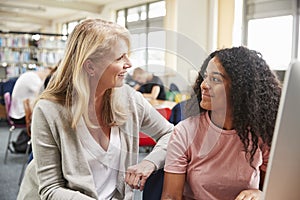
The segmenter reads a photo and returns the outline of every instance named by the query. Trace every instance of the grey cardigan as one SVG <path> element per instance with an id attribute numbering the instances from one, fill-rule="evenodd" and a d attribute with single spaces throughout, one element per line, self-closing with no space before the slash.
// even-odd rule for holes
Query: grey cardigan
<path id="1" fill-rule="evenodd" d="M 61 200 L 63 199 L 84 200 L 98 199 L 92 174 L 87 161 L 85 158 L 83 148 L 76 130 L 72 129 L 70 123 L 70 117 L 65 106 L 45 100 L 39 100 L 34 109 L 32 123 L 32 139 L 34 158 L 27 167 L 24 178 L 22 182 L 17 200 L 27 199 L 34 200 L 42 199 Z M 157 143 L 153 150 L 145 159 L 154 163 L 157 168 L 163 168 L 168 140 L 173 129 L 173 125 L 163 118 L 148 102 L 142 95 L 126 85 L 121 88 L 124 102 L 129 104 L 129 112 L 128 119 L 125 124 L 119 126 L 121 142 L 121 152 L 120 169 L 118 175 L 118 184 L 113 199 L 132 199 L 133 190 L 125 183 L 125 172 L 128 167 L 137 163 L 139 144 L 139 131 L 145 132 L 157 141 Z"/>

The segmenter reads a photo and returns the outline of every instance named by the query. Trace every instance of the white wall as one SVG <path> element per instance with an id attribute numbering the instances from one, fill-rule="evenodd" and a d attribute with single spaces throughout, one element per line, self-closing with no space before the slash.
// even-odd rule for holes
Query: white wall
<path id="1" fill-rule="evenodd" d="M 170 26 L 176 32 L 172 34 L 172 39 L 168 40 L 169 44 L 167 46 L 171 49 L 175 48 L 174 52 L 178 55 L 172 57 L 176 57 L 176 61 L 171 59 L 167 60 L 167 65 L 171 66 L 176 65 L 172 69 L 176 72 L 173 77 L 168 77 L 167 82 L 169 83 L 173 82 L 177 84 L 181 90 L 189 92 L 191 88 L 190 87 L 194 82 L 195 77 L 203 61 L 206 57 L 208 53 L 212 51 L 216 46 L 217 24 L 217 0 L 168 0 L 175 5 L 171 6 L 176 8 L 176 12 L 171 16 L 166 16 L 175 20 L 175 24 Z M 165 21 L 170 21 L 170 18 Z"/>

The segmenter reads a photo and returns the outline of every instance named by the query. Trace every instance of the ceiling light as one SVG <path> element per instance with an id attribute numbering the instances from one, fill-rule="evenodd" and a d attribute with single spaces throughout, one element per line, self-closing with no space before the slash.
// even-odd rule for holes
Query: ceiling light
<path id="1" fill-rule="evenodd" d="M 38 34 L 34 34 L 36 35 L 32 35 L 32 39 L 38 41 L 40 39 L 40 35 Z"/>
<path id="2" fill-rule="evenodd" d="M 0 4 L 0 9 L 3 10 L 7 10 L 9 9 L 18 11 L 23 10 L 36 11 L 45 12 L 46 10 L 46 9 L 40 6 L 28 6 L 14 5 L 4 4 Z"/>

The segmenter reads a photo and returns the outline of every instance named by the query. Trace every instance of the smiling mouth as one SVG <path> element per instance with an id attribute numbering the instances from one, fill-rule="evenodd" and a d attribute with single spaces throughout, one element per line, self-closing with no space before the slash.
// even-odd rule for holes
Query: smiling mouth
<path id="1" fill-rule="evenodd" d="M 125 73 L 123 73 L 121 74 L 117 75 L 120 77 L 125 77 Z"/>
<path id="2" fill-rule="evenodd" d="M 202 99 L 204 97 L 209 98 L 213 97 L 211 95 L 202 93 Z"/>

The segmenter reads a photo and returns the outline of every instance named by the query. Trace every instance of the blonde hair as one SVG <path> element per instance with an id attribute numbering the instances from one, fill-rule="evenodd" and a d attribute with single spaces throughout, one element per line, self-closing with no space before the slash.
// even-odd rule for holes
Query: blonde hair
<path id="1" fill-rule="evenodd" d="M 70 112 L 72 117 L 71 118 L 72 128 L 75 128 L 81 116 L 83 116 L 88 125 L 91 125 L 88 115 L 88 109 L 90 93 L 91 92 L 88 81 L 89 79 L 88 73 L 83 68 L 84 62 L 88 59 L 98 62 L 105 58 L 106 54 L 112 51 L 112 47 L 122 38 L 130 47 L 130 36 L 128 30 L 123 27 L 111 22 L 106 21 L 99 19 L 87 19 L 76 26 L 72 33 L 69 36 L 65 51 L 65 54 L 57 70 L 47 88 L 41 95 L 39 99 L 45 99 L 56 102 L 66 107 Z M 104 97 L 105 104 L 103 107 L 110 108 L 103 112 L 102 111 L 101 116 L 105 123 L 109 125 L 124 123 L 126 114 L 119 105 L 114 106 L 113 99 L 113 89 L 110 89 Z"/>

